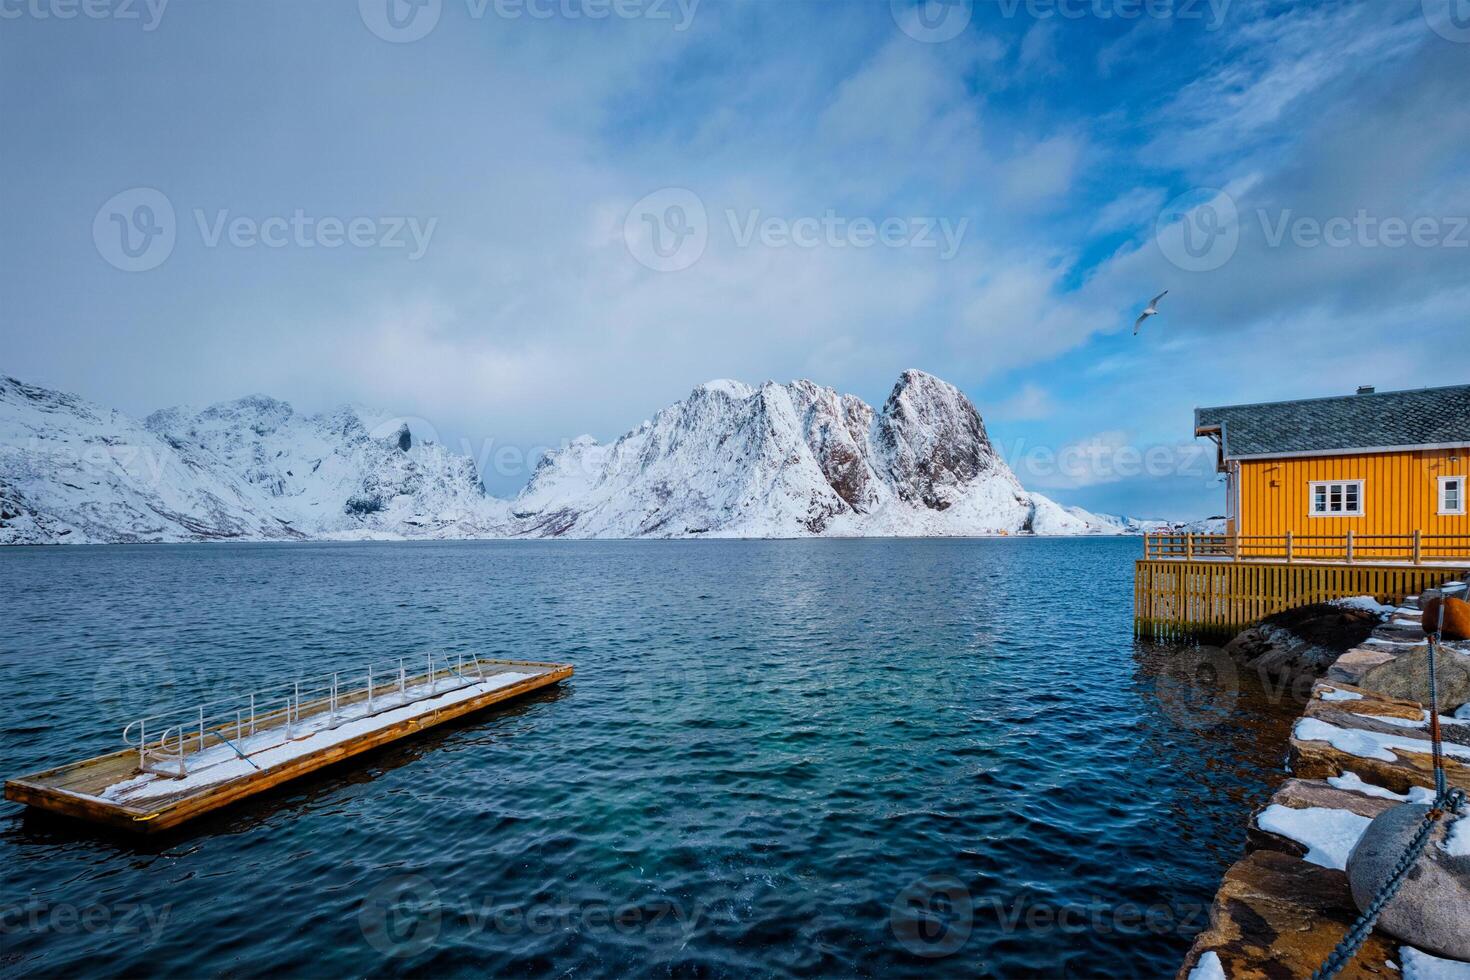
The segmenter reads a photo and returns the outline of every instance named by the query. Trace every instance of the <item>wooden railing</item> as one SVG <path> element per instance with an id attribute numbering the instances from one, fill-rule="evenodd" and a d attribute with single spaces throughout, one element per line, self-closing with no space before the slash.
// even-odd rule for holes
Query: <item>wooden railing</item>
<path id="1" fill-rule="evenodd" d="M 1470 534 L 1429 534 L 1416 531 L 1406 534 L 1383 534 L 1301 535 L 1290 532 L 1280 535 L 1244 535 L 1177 533 L 1144 534 L 1144 557 L 1148 560 L 1178 560 L 1267 561 L 1384 564 L 1455 564 L 1470 560 Z"/>

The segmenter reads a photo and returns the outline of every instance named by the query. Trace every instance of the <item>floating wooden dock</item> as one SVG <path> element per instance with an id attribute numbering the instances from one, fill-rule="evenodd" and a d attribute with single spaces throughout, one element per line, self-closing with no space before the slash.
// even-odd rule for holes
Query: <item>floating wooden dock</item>
<path id="1" fill-rule="evenodd" d="M 416 658 L 418 672 L 410 675 L 406 659 L 289 683 L 261 692 L 223 699 L 136 720 L 123 731 L 124 750 L 6 781 L 5 798 L 37 808 L 132 832 L 151 833 L 162 831 L 367 751 L 572 677 L 573 667 L 567 664 L 469 658 Z"/>

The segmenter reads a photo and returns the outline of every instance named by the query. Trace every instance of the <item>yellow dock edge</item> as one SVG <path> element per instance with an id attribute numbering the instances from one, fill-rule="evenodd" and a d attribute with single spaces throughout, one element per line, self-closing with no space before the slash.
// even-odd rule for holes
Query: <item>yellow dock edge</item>
<path id="1" fill-rule="evenodd" d="M 1135 561 L 1134 629 L 1137 637 L 1154 640 L 1227 639 L 1273 614 L 1312 603 L 1364 595 L 1372 596 L 1382 602 L 1398 602 L 1470 572 L 1470 564 L 1432 565 L 1317 563 L 1310 562 L 1153 559 Z"/>
<path id="2" fill-rule="evenodd" d="M 519 665 L 553 668 L 546 672 L 474 698 L 421 714 L 392 725 L 290 760 L 273 767 L 212 786 L 152 810 L 122 805 L 43 784 L 48 777 L 102 761 L 137 753 L 132 748 L 7 780 L 4 787 L 5 799 L 39 809 L 130 832 L 157 833 L 383 745 L 400 740 L 436 726 L 570 678 L 575 671 L 571 664 L 515 662 Z"/>

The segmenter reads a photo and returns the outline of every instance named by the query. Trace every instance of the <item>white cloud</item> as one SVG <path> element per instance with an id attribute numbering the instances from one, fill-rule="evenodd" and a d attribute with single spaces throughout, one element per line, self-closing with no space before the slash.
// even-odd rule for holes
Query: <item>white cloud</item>
<path id="1" fill-rule="evenodd" d="M 1059 197 L 1071 189 L 1082 148 L 1080 140 L 1069 134 L 1059 134 L 1042 139 L 1020 149 L 1004 166 L 1005 187 L 1011 196 L 1025 200 Z"/>
<path id="2" fill-rule="evenodd" d="M 1014 396 L 997 406 L 993 413 L 997 418 L 1013 421 L 1032 421 L 1050 418 L 1055 412 L 1057 407 L 1049 391 L 1039 385 L 1027 382 Z"/>
<path id="3" fill-rule="evenodd" d="M 1023 37 L 1018 54 L 1018 66 L 1023 73 L 1037 77 L 1047 77 L 1062 74 L 1063 65 L 1057 54 L 1056 24 L 1052 20 L 1037 20 L 1027 31 Z"/>
<path id="4" fill-rule="evenodd" d="M 1416 5 L 1364 4 L 1346 7 L 1300 8 L 1238 21 L 1231 30 L 1215 32 L 1223 48 L 1220 65 L 1185 84 L 1160 116 L 1161 131 L 1148 153 L 1188 166 L 1198 166 L 1248 153 L 1260 140 L 1278 141 L 1291 132 L 1278 126 L 1290 110 L 1294 119 L 1311 118 L 1300 110 L 1305 100 L 1346 79 L 1373 79 L 1379 66 L 1406 54 L 1426 41 L 1428 33 Z"/>
<path id="5" fill-rule="evenodd" d="M 1166 192 L 1160 187 L 1136 187 L 1115 198 L 1099 211 L 1090 228 L 1092 234 L 1106 234 L 1119 231 L 1131 231 L 1144 226 L 1151 228 L 1166 200 Z"/>

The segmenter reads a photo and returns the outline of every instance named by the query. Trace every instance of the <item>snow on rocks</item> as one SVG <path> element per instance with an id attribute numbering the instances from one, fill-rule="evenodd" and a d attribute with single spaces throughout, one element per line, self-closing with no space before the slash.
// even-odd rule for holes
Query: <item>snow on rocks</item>
<path id="1" fill-rule="evenodd" d="M 1299 720 L 1292 731 L 1295 739 L 1326 742 L 1339 751 L 1364 758 L 1388 762 L 1398 761 L 1394 749 L 1428 754 L 1430 746 L 1426 740 L 1395 736 L 1367 730 L 1343 728 L 1309 716 Z M 1470 747 L 1446 741 L 1443 745 L 1446 755 L 1470 760 Z"/>
<path id="2" fill-rule="evenodd" d="M 1360 596 L 1331 600 L 1331 604 L 1344 608 L 1356 609 L 1377 614 L 1382 618 L 1387 618 L 1396 612 L 1396 605 L 1379 603 L 1373 596 L 1364 595 Z"/>
<path id="3" fill-rule="evenodd" d="M 1304 860 L 1325 867 L 1345 870 L 1348 856 L 1372 819 L 1347 810 L 1313 807 L 1299 809 L 1271 803 L 1257 818 L 1256 823 L 1261 829 L 1295 840 L 1308 848 Z"/>
<path id="4" fill-rule="evenodd" d="M 1400 948 L 1400 957 L 1403 980 L 1470 980 L 1470 963 L 1455 961 L 1437 957 L 1409 946 L 1405 946 Z"/>
<path id="5" fill-rule="evenodd" d="M 1369 783 L 1353 772 L 1346 772 L 1339 776 L 1330 777 L 1325 781 L 1334 788 L 1400 802 L 1431 803 L 1435 795 L 1431 788 L 1419 786 L 1411 787 L 1408 793 L 1397 793 L 1380 786 Z"/>
<path id="6" fill-rule="evenodd" d="M 1381 722 L 1399 727 L 1419 729 L 1424 729 L 1429 726 L 1430 714 L 1428 710 L 1424 708 L 1419 719 L 1387 716 L 1378 718 Z M 1456 718 L 1439 715 L 1441 725 L 1458 723 Z"/>
<path id="7" fill-rule="evenodd" d="M 1195 966 L 1188 975 L 1188 980 L 1226 980 L 1226 976 L 1218 955 L 1215 951 L 1208 951 L 1201 956 Z"/>
<path id="8" fill-rule="evenodd" d="M 1470 857 L 1470 803 L 1462 808 L 1462 812 L 1453 818 L 1449 833 L 1443 845 L 1445 851 L 1452 857 Z"/>
<path id="9" fill-rule="evenodd" d="M 1434 798 L 1426 709 L 1417 700 L 1388 694 L 1372 684 L 1371 671 L 1424 647 L 1418 624 L 1380 624 L 1368 643 L 1391 638 L 1408 642 L 1357 647 L 1341 655 L 1318 683 L 1291 735 L 1288 778 L 1254 819 L 1247 835 L 1247 854 L 1226 872 L 1211 911 L 1211 926 L 1198 936 L 1185 964 L 1199 964 L 1207 954 L 1215 952 L 1227 970 L 1246 975 L 1307 976 L 1317 969 L 1342 937 L 1343 924 L 1360 914 L 1350 868 L 1363 864 L 1356 852 L 1367 847 L 1377 822 L 1412 805 L 1422 812 Z M 1398 960 L 1410 976 L 1412 965 L 1424 969 L 1462 966 L 1401 945 L 1382 918 L 1355 960 L 1366 974 L 1381 971 L 1369 965 Z M 1463 717 L 1445 718 L 1445 774 L 1450 785 L 1470 790 L 1470 751 Z M 1441 870 L 1463 862 L 1470 850 L 1470 815 L 1436 831 L 1431 858 Z M 1449 912 L 1450 932 L 1440 931 L 1422 941 L 1458 933 L 1459 911 Z M 1442 908 L 1433 901 L 1419 908 Z"/>
<path id="10" fill-rule="evenodd" d="M 1210 953 L 1215 953 L 1228 977 L 1308 977 L 1319 968 L 1343 935 L 1344 926 L 1357 915 L 1343 872 L 1311 863 L 1280 849 L 1259 848 L 1251 851 L 1227 870 L 1210 909 L 1207 928 L 1198 935 L 1176 978 L 1188 980 L 1189 970 Z M 1359 953 L 1358 963 L 1381 963 L 1397 954 L 1397 945 L 1373 933 Z"/>

